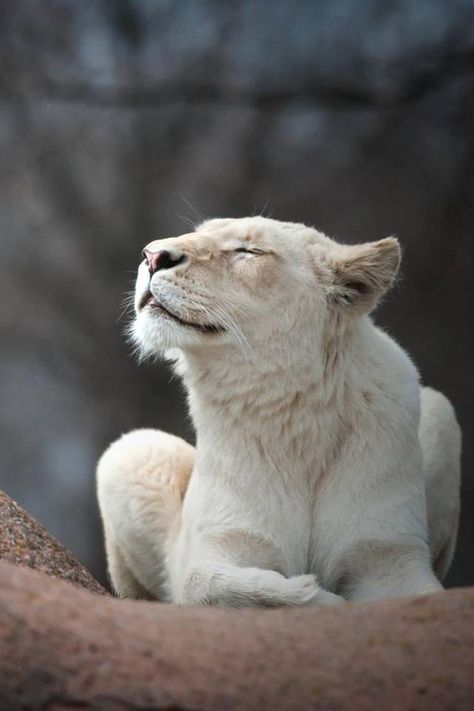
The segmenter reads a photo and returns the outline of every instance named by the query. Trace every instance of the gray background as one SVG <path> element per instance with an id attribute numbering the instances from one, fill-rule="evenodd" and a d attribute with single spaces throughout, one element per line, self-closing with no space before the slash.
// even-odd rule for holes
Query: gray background
<path id="1" fill-rule="evenodd" d="M 126 320 L 120 317 L 122 296 L 130 289 L 142 246 L 152 239 L 189 230 L 184 218 L 194 217 L 187 200 L 209 216 L 239 216 L 265 209 L 279 219 L 305 221 L 344 241 L 370 240 L 396 233 L 404 245 L 403 279 L 376 317 L 409 351 L 420 368 L 424 381 L 444 391 L 454 401 L 464 433 L 463 518 L 458 552 L 449 583 L 474 584 L 474 515 L 472 366 L 473 358 L 473 135 L 474 5 L 470 0 L 426 0 L 188 1 L 13 0 L 0 3 L 0 486 L 32 512 L 103 580 L 104 565 L 94 489 L 94 465 L 103 447 L 123 431 L 140 426 L 157 426 L 191 438 L 179 387 L 163 366 L 136 366 L 122 335 Z"/>

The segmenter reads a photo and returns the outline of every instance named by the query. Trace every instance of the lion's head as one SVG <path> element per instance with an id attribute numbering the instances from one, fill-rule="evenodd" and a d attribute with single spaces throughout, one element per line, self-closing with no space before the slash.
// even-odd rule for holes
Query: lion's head
<path id="1" fill-rule="evenodd" d="M 135 295 L 135 319 L 132 330 L 134 339 L 143 355 L 157 354 L 172 348 L 209 350 L 215 345 L 255 349 L 277 341 L 283 350 L 312 334 L 315 339 L 333 319 L 342 325 L 370 311 L 395 278 L 400 260 L 400 248 L 397 240 L 393 238 L 357 245 L 340 245 L 311 227 L 260 217 L 236 219 L 214 219 L 204 222 L 194 232 L 150 242 L 143 251 L 144 259 L 139 267 Z"/>

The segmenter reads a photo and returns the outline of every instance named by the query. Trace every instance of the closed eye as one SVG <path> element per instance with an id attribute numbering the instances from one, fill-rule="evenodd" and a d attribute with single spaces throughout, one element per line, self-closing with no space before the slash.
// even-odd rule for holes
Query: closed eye
<path id="1" fill-rule="evenodd" d="M 250 248 L 240 247 L 233 250 L 236 253 L 245 253 L 259 255 L 260 255 L 265 253 L 261 250 L 257 248 Z"/>

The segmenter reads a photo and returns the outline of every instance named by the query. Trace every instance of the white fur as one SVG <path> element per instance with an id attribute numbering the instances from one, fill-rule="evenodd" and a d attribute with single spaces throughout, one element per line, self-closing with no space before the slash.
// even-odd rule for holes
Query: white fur
<path id="1" fill-rule="evenodd" d="M 173 256 L 187 258 L 176 267 L 149 275 L 145 262 L 140 267 L 137 281 L 134 338 L 143 356 L 164 354 L 169 348 L 185 385 L 197 437 L 197 450 L 175 437 L 148 429 L 126 435 L 107 450 L 98 465 L 98 495 L 105 531 L 110 574 L 116 591 L 122 596 L 159 598 L 180 603 L 230 605 L 303 605 L 435 592 L 441 587 L 432 570 L 432 560 L 439 575 L 443 577 L 453 556 L 459 511 L 460 432 L 451 405 L 440 393 L 424 388 L 421 397 L 417 370 L 406 353 L 387 335 L 374 326 L 368 314 L 397 275 L 399 246 L 394 239 L 358 246 L 339 245 L 310 227 L 260 218 L 209 221 L 192 234 L 152 243 L 147 250 L 167 249 Z M 204 333 L 148 306 L 140 308 L 140 300 L 148 288 L 161 304 L 187 322 L 226 327 L 224 332 Z M 258 253 L 234 251 L 243 247 L 259 249 Z"/>

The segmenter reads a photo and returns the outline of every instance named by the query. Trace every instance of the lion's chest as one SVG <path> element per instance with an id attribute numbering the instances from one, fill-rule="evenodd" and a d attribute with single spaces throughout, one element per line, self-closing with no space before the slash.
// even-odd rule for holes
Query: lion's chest
<path id="1" fill-rule="evenodd" d="M 276 569 L 288 576 L 307 572 L 314 526 L 314 492 L 307 476 L 301 470 L 288 472 L 288 476 L 282 476 L 280 472 L 269 470 L 248 471 L 238 470 L 224 476 L 213 476 L 209 468 L 203 476 L 197 471 L 192 478 L 183 509 L 183 528 L 188 532 L 187 539 L 198 545 L 217 545 L 241 565 Z"/>

